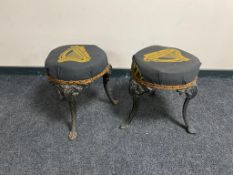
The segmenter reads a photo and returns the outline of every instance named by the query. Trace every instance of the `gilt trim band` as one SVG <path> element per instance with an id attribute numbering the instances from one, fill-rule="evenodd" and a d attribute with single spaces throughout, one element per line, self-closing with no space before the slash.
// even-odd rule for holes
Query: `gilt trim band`
<path id="1" fill-rule="evenodd" d="M 108 65 L 103 71 L 91 78 L 82 80 L 70 80 L 66 81 L 64 80 L 60 80 L 50 76 L 48 76 L 48 80 L 53 83 L 57 84 L 70 85 L 88 85 L 94 81 L 101 77 L 105 74 L 109 72 L 110 72 L 111 66 L 112 65 Z"/>
<path id="2" fill-rule="evenodd" d="M 186 84 L 176 85 L 162 85 L 154 83 L 147 82 L 138 78 L 133 74 L 132 75 L 133 79 L 138 83 L 146 87 L 153 88 L 151 89 L 167 90 L 180 90 L 188 88 L 196 85 L 196 82 L 197 78 L 196 78 L 192 81 Z"/>

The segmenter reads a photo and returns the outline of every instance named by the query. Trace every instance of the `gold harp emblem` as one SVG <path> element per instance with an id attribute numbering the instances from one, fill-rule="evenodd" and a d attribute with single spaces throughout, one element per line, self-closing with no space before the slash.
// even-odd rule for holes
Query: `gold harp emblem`
<path id="1" fill-rule="evenodd" d="M 183 56 L 179 50 L 173 49 L 166 49 L 162 50 L 154 52 L 147 54 L 144 55 L 144 61 L 147 62 L 153 62 L 151 61 L 156 62 L 184 62 L 189 61 L 189 59 Z"/>
<path id="2" fill-rule="evenodd" d="M 58 59 L 59 64 L 60 63 L 68 61 L 80 62 L 82 63 L 90 61 L 91 59 L 90 55 L 89 55 L 84 46 L 71 46 L 71 47 L 67 49 L 62 53 L 60 55 Z"/>

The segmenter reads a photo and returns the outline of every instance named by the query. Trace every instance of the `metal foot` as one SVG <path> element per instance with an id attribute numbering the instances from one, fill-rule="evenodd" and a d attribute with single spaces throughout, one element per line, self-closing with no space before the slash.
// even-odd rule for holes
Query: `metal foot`
<path id="1" fill-rule="evenodd" d="M 68 137 L 71 141 L 75 139 L 76 139 L 77 135 L 77 132 L 73 131 L 70 131 Z"/>
<path id="2" fill-rule="evenodd" d="M 111 69 L 110 67 L 110 71 L 104 75 L 103 76 L 103 83 L 106 94 L 109 99 L 111 103 L 115 105 L 116 103 L 117 105 L 119 101 L 113 98 L 110 92 L 108 85 L 109 80 L 111 73 Z"/>
<path id="3" fill-rule="evenodd" d="M 196 129 L 192 128 L 193 127 L 189 127 L 185 130 L 190 134 L 196 134 L 197 133 Z"/>
<path id="4" fill-rule="evenodd" d="M 185 90 L 184 93 L 186 94 L 186 98 L 183 105 L 182 114 L 185 125 L 186 131 L 191 134 L 196 134 L 196 131 L 192 126 L 190 122 L 187 118 L 187 110 L 190 100 L 194 98 L 197 94 L 198 91 L 197 86 L 192 86 L 194 87 L 191 87 Z"/>

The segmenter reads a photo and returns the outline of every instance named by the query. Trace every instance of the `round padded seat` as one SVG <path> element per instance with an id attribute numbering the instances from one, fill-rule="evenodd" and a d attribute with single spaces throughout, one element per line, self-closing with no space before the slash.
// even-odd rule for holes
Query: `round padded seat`
<path id="1" fill-rule="evenodd" d="M 191 86 L 194 82 L 198 74 L 199 70 L 201 64 L 198 58 L 191 54 L 183 50 L 171 47 L 158 46 L 154 46 L 146 47 L 138 52 L 133 56 L 133 60 L 131 69 L 132 73 L 132 76 L 142 84 L 146 85 L 147 84 L 153 87 L 162 87 L 159 85 L 167 86 L 171 86 L 170 90 L 171 89 L 181 89 L 185 86 L 182 85 L 189 85 Z M 175 88 L 171 87 L 175 86 Z"/>
<path id="2" fill-rule="evenodd" d="M 45 63 L 45 67 L 50 80 L 56 83 L 67 84 L 89 84 L 93 80 L 100 77 L 104 74 L 109 71 L 109 66 L 106 53 L 100 48 L 94 45 L 66 45 L 57 48 L 51 51 L 48 56 Z"/>

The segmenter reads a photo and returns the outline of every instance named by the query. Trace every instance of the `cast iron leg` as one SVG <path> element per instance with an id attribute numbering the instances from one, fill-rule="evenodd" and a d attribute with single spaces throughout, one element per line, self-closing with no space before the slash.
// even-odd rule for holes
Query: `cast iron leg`
<path id="1" fill-rule="evenodd" d="M 186 98 L 184 102 L 183 107 L 182 113 L 185 125 L 186 131 L 191 134 L 195 134 L 196 132 L 196 130 L 191 126 L 193 125 L 191 125 L 189 120 L 187 120 L 187 108 L 190 101 L 192 99 L 197 95 L 198 89 L 197 91 L 197 86 L 192 86 L 194 87 L 191 87 L 185 90 Z"/>
<path id="2" fill-rule="evenodd" d="M 109 80 L 111 72 L 111 68 L 110 67 L 110 71 L 104 75 L 103 76 L 103 83 L 106 94 L 112 104 L 117 104 L 118 102 L 118 100 L 114 99 L 110 93 L 110 91 L 108 85 Z"/>
<path id="3" fill-rule="evenodd" d="M 69 132 L 69 136 L 68 136 L 70 140 L 74 140 L 77 136 L 76 127 L 76 111 L 77 113 L 76 106 L 76 102 L 74 98 L 73 97 L 72 101 L 67 102 L 69 103 L 69 104 L 71 115 L 71 131 Z"/>
<path id="4" fill-rule="evenodd" d="M 58 91 L 60 97 L 68 102 L 71 114 L 71 129 L 68 136 L 70 140 L 74 140 L 77 136 L 76 127 L 76 115 L 77 111 L 76 106 L 76 98 L 82 90 L 84 87 L 80 85 L 63 85 L 57 84 L 55 85 Z"/>
<path id="5" fill-rule="evenodd" d="M 138 100 L 139 100 L 137 95 L 135 94 L 133 94 L 133 105 L 129 115 L 128 118 L 125 119 L 120 126 L 120 129 L 124 129 L 128 128 L 129 125 L 136 114 L 138 107 Z"/>
<path id="6" fill-rule="evenodd" d="M 132 120 L 136 114 L 138 106 L 139 98 L 139 96 L 144 94 L 145 93 L 149 91 L 145 89 L 136 82 L 135 80 L 131 79 L 129 85 L 129 93 L 132 95 L 133 99 L 133 105 L 130 113 L 128 117 L 128 118 L 125 119 L 120 126 L 120 129 L 123 129 L 128 128 L 129 125 Z"/>

